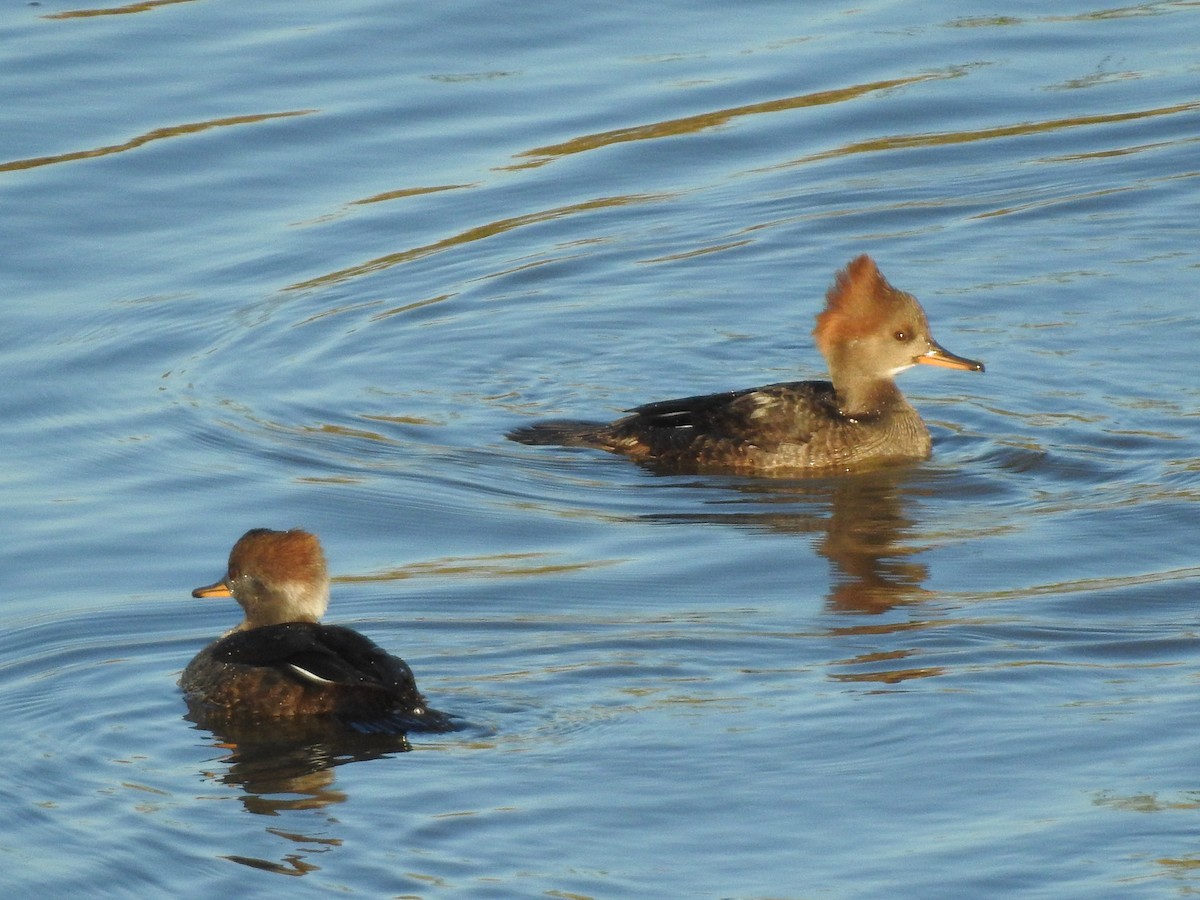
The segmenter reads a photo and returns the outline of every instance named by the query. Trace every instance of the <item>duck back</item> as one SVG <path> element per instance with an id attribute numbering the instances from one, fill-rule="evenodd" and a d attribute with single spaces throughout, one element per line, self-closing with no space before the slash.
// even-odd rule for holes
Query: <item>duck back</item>
<path id="1" fill-rule="evenodd" d="M 292 622 L 233 632 L 205 647 L 186 667 L 179 682 L 191 705 L 254 719 L 318 715 L 332 715 L 358 730 L 409 728 L 441 731 L 450 726 L 447 717 L 427 707 L 408 665 L 351 628 L 304 622 Z"/>

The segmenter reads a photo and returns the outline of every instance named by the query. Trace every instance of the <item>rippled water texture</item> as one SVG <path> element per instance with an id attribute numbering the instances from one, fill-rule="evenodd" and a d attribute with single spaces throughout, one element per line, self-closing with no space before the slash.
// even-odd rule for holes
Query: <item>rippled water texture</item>
<path id="1" fill-rule="evenodd" d="M 1121 6 L 789 2 L 544 4 L 161 0 L 98 9 L 47 0 L 0 11 L 5 60 L 0 121 L 3 507 L 1 674 L 5 895 L 342 895 L 422 897 L 1161 897 L 1200 891 L 1200 676 L 1194 547 L 1200 485 L 1197 348 L 1200 5 L 1182 0 Z M 930 462 L 831 481 L 657 475 L 602 452 L 511 444 L 504 431 L 543 417 L 607 418 L 640 402 L 824 374 L 808 333 L 835 271 L 862 252 L 923 303 L 941 344 L 987 364 L 986 375 L 914 369 L 900 381 L 935 436 Z M 460 716 L 462 730 L 399 741 L 298 728 L 215 731 L 189 719 L 175 680 L 194 652 L 237 621 L 233 603 L 188 597 L 221 574 L 230 543 L 247 528 L 299 526 L 321 534 L 336 577 L 331 615 L 406 658 L 432 704 Z"/>

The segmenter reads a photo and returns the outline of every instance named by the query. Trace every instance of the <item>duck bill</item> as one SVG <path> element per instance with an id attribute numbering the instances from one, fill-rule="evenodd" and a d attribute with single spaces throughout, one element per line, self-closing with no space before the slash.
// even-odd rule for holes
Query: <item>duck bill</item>
<path id="1" fill-rule="evenodd" d="M 193 598 L 226 597 L 233 597 L 232 593 L 228 585 L 224 579 L 211 585 L 196 588 L 192 592 Z"/>
<path id="2" fill-rule="evenodd" d="M 985 368 L 983 363 L 955 355 L 946 350 L 939 345 L 931 341 L 930 349 L 916 358 L 915 363 L 936 366 L 959 370 L 983 372 Z"/>

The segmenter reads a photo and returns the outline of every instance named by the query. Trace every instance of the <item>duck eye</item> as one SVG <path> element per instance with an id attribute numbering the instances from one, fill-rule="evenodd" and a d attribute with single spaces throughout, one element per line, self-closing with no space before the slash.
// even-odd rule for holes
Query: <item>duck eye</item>
<path id="1" fill-rule="evenodd" d="M 893 336 L 897 341 L 902 343 L 907 342 L 912 338 L 908 331 L 902 329 L 896 331 Z"/>

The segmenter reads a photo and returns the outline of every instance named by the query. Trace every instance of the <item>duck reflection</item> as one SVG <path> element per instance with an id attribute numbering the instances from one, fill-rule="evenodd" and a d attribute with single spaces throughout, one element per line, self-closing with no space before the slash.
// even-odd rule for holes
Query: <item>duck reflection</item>
<path id="1" fill-rule="evenodd" d="M 911 468 L 890 468 L 835 478 L 786 481 L 771 479 L 731 481 L 723 486 L 739 495 L 737 500 L 722 499 L 720 511 L 658 515 L 652 518 L 747 526 L 776 532 L 815 536 L 814 549 L 830 561 L 832 568 L 827 602 L 832 611 L 880 614 L 898 605 L 919 602 L 931 595 L 922 585 L 928 576 L 927 567 L 914 558 L 921 548 L 907 541 L 917 526 L 911 512 L 924 489 Z M 730 505 L 755 506 L 752 511 L 730 511 Z M 711 489 L 712 481 L 701 483 Z"/>
<path id="2" fill-rule="evenodd" d="M 335 768 L 343 764 L 384 758 L 412 750 L 406 734 L 364 734 L 346 730 L 330 719 L 300 717 L 275 720 L 268 723 L 240 720 L 191 703 L 185 718 L 214 736 L 214 745 L 229 751 L 220 761 L 222 769 L 203 771 L 204 777 L 238 789 L 246 812 L 274 818 L 295 811 L 323 810 L 347 801 L 347 794 L 336 787 Z M 298 876 L 321 869 L 312 858 L 340 846 L 342 841 L 328 832 L 336 820 L 331 817 L 320 818 L 321 833 L 311 835 L 269 827 L 264 830 L 288 843 L 286 852 L 277 860 L 228 853 L 224 858 L 241 865 L 278 874 Z"/>
<path id="3" fill-rule="evenodd" d="M 360 733 L 345 729 L 333 720 L 314 717 L 283 718 L 267 723 L 234 718 L 191 702 L 185 718 L 213 734 L 215 745 L 230 751 L 223 759 L 224 772 L 207 773 L 211 778 L 244 791 L 243 803 L 248 812 L 265 815 L 276 815 L 283 811 L 320 808 L 343 802 L 347 796 L 334 788 L 333 768 L 346 763 L 377 759 L 412 750 L 406 734 Z"/>
<path id="4" fill-rule="evenodd" d="M 832 610 L 877 613 L 898 605 L 926 600 L 931 593 L 921 586 L 928 576 L 928 568 L 914 559 L 920 549 L 904 541 L 917 524 L 906 512 L 912 504 L 914 490 L 906 482 L 905 473 L 882 472 L 860 478 L 840 480 L 831 486 L 825 535 L 815 545 L 818 552 L 830 560 L 833 570 L 828 602 Z"/>
<path id="5" fill-rule="evenodd" d="M 248 719 L 192 701 L 184 718 L 212 736 L 212 745 L 227 751 L 216 767 L 202 770 L 202 777 L 240 790 L 242 807 L 253 815 L 275 818 L 293 812 L 329 809 L 350 799 L 347 793 L 338 789 L 335 769 L 348 763 L 382 759 L 413 750 L 406 733 L 360 733 L 323 716 L 294 716 L 266 721 Z M 224 860 L 280 875 L 304 875 L 321 868 L 312 859 L 341 846 L 343 841 L 329 830 L 337 826 L 336 816 L 321 816 L 318 835 L 277 828 L 264 828 L 265 832 L 287 842 L 287 849 L 278 860 L 224 853 Z"/>
<path id="6" fill-rule="evenodd" d="M 912 467 L 883 469 L 843 477 L 785 482 L 772 479 L 732 481 L 721 485 L 727 490 L 711 511 L 655 517 L 718 524 L 730 524 L 773 532 L 802 535 L 830 565 L 826 606 L 833 613 L 878 616 L 900 606 L 922 603 L 935 595 L 923 586 L 929 576 L 928 567 L 916 559 L 924 548 L 914 537 L 928 534 L 919 519 L 922 497 L 933 492 L 928 470 Z M 830 629 L 828 634 L 852 638 L 858 648 L 868 647 L 848 658 L 830 659 L 830 679 L 840 683 L 859 683 L 871 690 L 890 690 L 900 683 L 944 674 L 942 667 L 912 665 L 921 654 L 913 647 L 896 646 L 893 639 L 900 634 L 937 625 L 923 621 L 898 621 L 892 617 L 871 621 L 856 620 Z M 712 481 L 695 484 L 712 489 Z"/>

